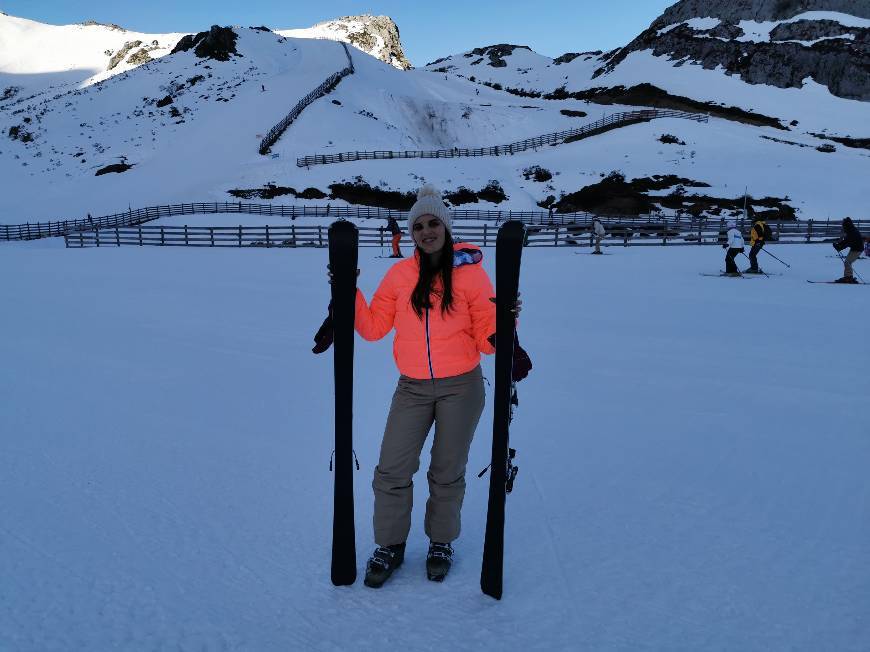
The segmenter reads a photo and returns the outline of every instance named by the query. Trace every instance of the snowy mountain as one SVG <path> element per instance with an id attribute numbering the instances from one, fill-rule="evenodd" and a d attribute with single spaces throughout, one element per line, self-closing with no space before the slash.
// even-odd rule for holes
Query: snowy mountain
<path id="1" fill-rule="evenodd" d="M 865 96 L 866 86 L 857 75 L 822 74 L 838 62 L 864 65 L 869 18 L 846 13 L 849 3 L 833 2 L 794 7 L 788 14 L 759 13 L 767 4 L 758 0 L 753 13 L 700 16 L 713 10 L 702 3 L 678 3 L 628 46 L 610 53 L 568 53 L 552 60 L 523 46 L 501 44 L 454 55 L 419 69 L 403 70 L 400 44 L 380 18 L 340 19 L 301 32 L 237 27 L 191 35 L 139 35 L 110 26 L 50 26 L 0 15 L 0 174 L 10 189 L 0 197 L 3 222 L 19 222 L 105 214 L 135 206 L 254 197 L 281 203 L 356 203 L 401 207 L 424 178 L 448 192 L 455 207 L 642 213 L 659 210 L 723 216 L 742 210 L 744 189 L 751 195 L 750 208 L 774 218 L 822 218 L 865 214 L 864 180 L 870 173 L 868 102 L 842 95 Z M 306 168 L 295 165 L 297 157 L 350 151 L 417 150 L 487 147 L 577 127 L 612 113 L 650 107 L 698 111 L 711 115 L 708 124 L 670 118 L 618 128 L 585 140 L 498 157 L 352 162 Z M 261 140 L 306 94 L 348 64 L 344 51 L 334 40 L 359 41 L 367 32 L 373 56 L 351 48 L 355 72 L 303 111 L 265 157 L 257 152 Z M 778 61 L 777 47 L 807 51 L 802 63 L 819 67 L 798 86 L 779 85 L 790 76 L 764 60 Z M 711 41 L 714 55 L 745 50 L 755 62 L 738 75 L 703 55 Z M 819 42 L 795 43 L 783 33 L 808 38 L 820 30 L 829 35 Z M 210 37 L 226 46 L 219 57 L 201 47 Z M 712 34 L 724 25 L 734 25 L 732 38 Z"/>

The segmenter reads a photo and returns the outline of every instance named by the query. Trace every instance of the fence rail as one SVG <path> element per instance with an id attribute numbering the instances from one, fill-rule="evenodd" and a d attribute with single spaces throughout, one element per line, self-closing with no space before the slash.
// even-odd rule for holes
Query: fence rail
<path id="1" fill-rule="evenodd" d="M 293 220 L 302 217 L 373 219 L 385 220 L 391 216 L 401 222 L 407 219 L 408 211 L 365 206 L 319 206 L 268 204 L 237 202 L 196 202 L 147 207 L 95 218 L 12 225 L 0 225 L 0 240 L 24 240 L 58 236 L 99 229 L 103 230 L 141 225 L 160 218 L 196 214 L 244 214 L 276 217 Z M 500 223 L 507 220 L 519 220 L 530 226 L 588 226 L 596 216 L 606 224 L 636 226 L 639 230 L 657 224 L 665 224 L 679 232 L 696 232 L 699 224 L 720 224 L 720 220 L 662 213 L 639 216 L 602 216 L 587 212 L 557 213 L 542 210 L 530 211 L 455 209 L 451 212 L 455 222 L 470 221 Z M 819 234 L 826 238 L 835 237 L 840 228 L 839 221 L 775 222 L 775 231 L 786 233 L 797 233 L 814 238 Z M 856 225 L 865 232 L 870 232 L 870 220 L 856 220 Z"/>
<path id="2" fill-rule="evenodd" d="M 707 122 L 709 117 L 705 114 L 671 110 L 641 110 L 628 112 L 618 112 L 596 121 L 577 128 L 548 134 L 506 144 L 489 147 L 472 149 L 458 148 L 434 150 L 390 151 L 365 151 L 345 152 L 337 154 L 321 154 L 297 158 L 297 167 L 305 167 L 321 164 L 330 164 L 353 161 L 366 160 L 445 158 L 508 155 L 547 145 L 554 145 L 571 142 L 602 133 L 608 130 L 661 118 L 679 118 L 703 122 Z"/>
<path id="3" fill-rule="evenodd" d="M 300 247 L 327 247 L 328 225 L 236 226 L 165 226 L 141 225 L 121 226 L 68 233 L 64 236 L 66 246 L 74 248 L 110 246 Z M 695 227 L 685 222 L 612 220 L 604 222 L 609 234 L 603 244 L 607 246 L 638 246 L 721 245 L 725 239 L 725 220 L 699 221 Z M 591 222 L 570 224 L 528 225 L 525 246 L 591 246 L 593 241 L 589 227 Z M 818 243 L 832 240 L 840 234 L 840 224 L 808 221 L 800 223 L 788 222 L 771 224 L 775 242 L 783 244 Z M 498 224 L 456 224 L 453 238 L 458 241 L 469 241 L 485 247 L 494 246 Z M 390 245 L 391 236 L 383 227 L 359 227 L 360 246 L 383 247 Z"/>
<path id="4" fill-rule="evenodd" d="M 341 42 L 349 64 L 341 70 L 331 75 L 317 87 L 296 104 L 289 114 L 274 126 L 270 130 L 261 142 L 259 149 L 261 155 L 267 154 L 272 146 L 292 123 L 302 112 L 308 106 L 313 102 L 333 90 L 343 78 L 355 72 L 353 62 L 347 44 Z"/>

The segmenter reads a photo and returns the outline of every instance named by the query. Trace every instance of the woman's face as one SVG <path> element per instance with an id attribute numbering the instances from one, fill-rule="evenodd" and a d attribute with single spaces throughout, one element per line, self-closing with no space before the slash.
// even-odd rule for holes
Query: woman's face
<path id="1" fill-rule="evenodd" d="M 442 221 L 438 218 L 432 215 L 427 214 L 420 217 L 415 223 L 413 229 L 413 238 L 416 245 L 426 254 L 431 254 L 441 251 L 445 243 L 445 238 L 446 230 Z"/>

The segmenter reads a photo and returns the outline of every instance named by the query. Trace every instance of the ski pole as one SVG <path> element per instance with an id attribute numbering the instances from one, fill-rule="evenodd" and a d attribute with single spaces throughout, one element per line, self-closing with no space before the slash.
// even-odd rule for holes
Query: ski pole
<path id="1" fill-rule="evenodd" d="M 792 267 L 765 249 L 762 248 L 762 252 L 766 253 L 784 265 L 788 268 Z"/>
<path id="2" fill-rule="evenodd" d="M 765 272 L 759 267 L 758 270 L 760 272 L 769 278 L 771 276 Z M 752 260 L 744 253 L 746 252 L 741 252 L 741 255 L 744 255 L 749 261 L 751 266 Z M 742 273 L 741 276 L 743 275 Z"/>

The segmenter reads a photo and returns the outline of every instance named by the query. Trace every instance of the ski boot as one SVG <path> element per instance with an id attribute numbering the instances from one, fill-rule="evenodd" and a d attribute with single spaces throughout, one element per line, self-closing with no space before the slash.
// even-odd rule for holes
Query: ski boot
<path id="1" fill-rule="evenodd" d="M 858 284 L 858 281 L 853 277 L 848 276 L 844 276 L 833 282 L 843 284 Z"/>
<path id="2" fill-rule="evenodd" d="M 592 251 L 594 252 L 590 252 L 594 255 L 601 255 L 604 253 L 601 251 Z"/>
<path id="3" fill-rule="evenodd" d="M 430 581 L 442 582 L 448 573 L 452 565 L 453 549 L 450 543 L 446 543 L 430 542 L 426 563 L 427 576 Z"/>
<path id="4" fill-rule="evenodd" d="M 761 268 L 748 268 L 741 273 L 744 274 L 760 274 L 764 273 L 759 269 Z"/>
<path id="5" fill-rule="evenodd" d="M 740 277 L 741 273 L 736 271 L 734 272 L 726 272 L 722 273 L 722 276 L 731 277 Z"/>
<path id="6" fill-rule="evenodd" d="M 401 543 L 385 547 L 378 547 L 369 560 L 366 567 L 366 572 L 364 582 L 365 586 L 372 588 L 380 588 L 389 578 L 396 569 L 403 563 L 405 548 L 405 543 Z"/>

